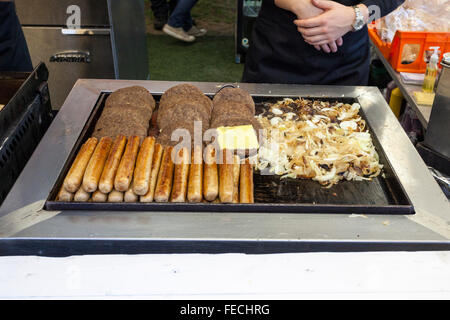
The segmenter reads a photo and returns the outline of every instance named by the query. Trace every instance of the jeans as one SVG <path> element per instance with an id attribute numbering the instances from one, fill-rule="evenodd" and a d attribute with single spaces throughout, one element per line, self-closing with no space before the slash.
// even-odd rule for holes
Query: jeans
<path id="1" fill-rule="evenodd" d="M 178 28 L 182 27 L 187 32 L 193 25 L 192 17 L 190 12 L 198 0 L 179 0 L 174 10 L 169 18 L 168 23 L 171 27 Z"/>

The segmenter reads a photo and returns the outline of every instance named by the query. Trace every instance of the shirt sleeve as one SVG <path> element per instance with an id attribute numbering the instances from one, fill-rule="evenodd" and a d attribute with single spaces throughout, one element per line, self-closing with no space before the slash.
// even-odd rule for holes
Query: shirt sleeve
<path id="1" fill-rule="evenodd" d="M 380 18 L 385 16 L 387 15 L 396 9 L 401 5 L 403 4 L 405 0 L 363 0 L 361 3 L 365 5 L 370 9 L 369 7 L 372 6 L 378 6 L 380 9 L 381 16 Z"/>

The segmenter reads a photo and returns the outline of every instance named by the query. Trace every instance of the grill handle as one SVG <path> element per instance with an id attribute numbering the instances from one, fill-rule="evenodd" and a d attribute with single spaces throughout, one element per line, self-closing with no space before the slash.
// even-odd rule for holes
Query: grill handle
<path id="1" fill-rule="evenodd" d="M 84 28 L 80 29 L 74 28 L 64 28 L 60 30 L 63 35 L 81 36 L 81 35 L 85 36 L 87 35 L 91 36 L 98 35 L 110 35 L 110 29 L 106 28 L 90 28 L 88 29 Z"/>

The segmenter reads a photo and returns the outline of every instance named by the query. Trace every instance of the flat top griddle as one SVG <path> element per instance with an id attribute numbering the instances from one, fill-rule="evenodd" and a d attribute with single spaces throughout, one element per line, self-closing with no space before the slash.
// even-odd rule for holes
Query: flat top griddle
<path id="1" fill-rule="evenodd" d="M 98 119 L 104 107 L 109 92 L 102 92 L 70 154 L 67 159 L 45 203 L 45 210 L 89 210 L 112 211 L 159 211 L 220 212 L 309 213 L 348 213 L 371 214 L 415 214 L 414 208 L 392 167 L 378 139 L 371 129 L 370 123 L 361 108 L 360 115 L 365 119 L 380 159 L 380 163 L 384 166 L 382 174 L 370 181 L 342 181 L 330 188 L 325 188 L 317 182 L 309 179 L 282 179 L 275 175 L 262 175 L 258 172 L 254 172 L 254 204 L 190 203 L 114 203 L 74 202 L 59 202 L 55 201 L 58 192 L 69 169 L 81 146 L 91 135 Z M 266 109 L 268 102 L 274 103 L 286 97 L 252 95 L 256 104 L 256 113 L 260 114 Z M 318 98 L 304 97 L 312 100 L 335 101 L 346 103 L 359 102 L 354 98 L 332 98 L 322 97 Z M 150 127 L 150 134 L 155 134 L 158 128 Z M 157 102 L 161 94 L 153 94 Z"/>
<path id="2" fill-rule="evenodd" d="M 127 86 L 141 85 L 155 95 L 161 94 L 171 87 L 183 83 L 178 81 L 156 81 L 89 79 L 80 79 L 74 86 L 56 117 L 0 208 L 0 255 L 33 255 L 56 256 L 80 254 L 99 254 L 176 253 L 248 253 L 255 254 L 288 252 L 395 251 L 448 250 L 450 245 L 450 204 L 402 128 L 377 87 L 313 86 L 299 85 L 239 83 L 235 84 L 256 97 L 292 97 L 345 99 L 349 98 L 358 100 L 374 134 L 385 152 L 392 167 L 414 206 L 415 214 L 411 215 L 378 214 L 364 215 L 353 214 L 351 209 L 345 214 L 299 214 L 251 212 L 215 212 L 212 206 L 205 212 L 150 211 L 74 210 L 49 211 L 45 209 L 45 204 L 98 101 L 101 94 L 114 91 Z M 207 94 L 213 95 L 225 83 L 217 82 L 191 82 Z"/>

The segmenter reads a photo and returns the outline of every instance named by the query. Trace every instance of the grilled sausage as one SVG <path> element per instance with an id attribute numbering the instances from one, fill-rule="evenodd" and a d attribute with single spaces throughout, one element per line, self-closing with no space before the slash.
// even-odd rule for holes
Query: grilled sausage
<path id="1" fill-rule="evenodd" d="M 86 192 L 81 186 L 78 191 L 75 193 L 74 197 L 74 201 L 79 202 L 86 202 L 88 201 L 90 197 L 90 193 Z"/>
<path id="2" fill-rule="evenodd" d="M 124 150 L 126 145 L 127 139 L 124 135 L 118 135 L 115 139 L 104 167 L 99 183 L 98 188 L 102 193 L 107 194 L 113 190 L 114 184 L 114 179 Z"/>
<path id="3" fill-rule="evenodd" d="M 110 192 L 108 196 L 108 202 L 116 203 L 123 202 L 124 195 L 123 192 L 117 191 L 118 190 L 114 190 Z"/>
<path id="4" fill-rule="evenodd" d="M 133 184 L 133 190 L 135 195 L 145 195 L 148 191 L 150 181 L 150 177 L 152 165 L 152 160 L 154 151 L 155 143 L 155 137 L 146 137 L 143 142 L 140 148 L 138 156 L 136 161 L 136 165 L 134 173 Z"/>
<path id="5" fill-rule="evenodd" d="M 240 198 L 239 189 L 240 167 L 240 157 L 236 155 L 233 159 L 233 203 L 239 203 L 239 196 Z"/>
<path id="6" fill-rule="evenodd" d="M 124 202 L 130 203 L 131 202 L 137 202 L 139 197 L 139 196 L 135 194 L 134 189 L 134 180 L 133 180 L 130 185 L 130 188 L 125 192 L 124 197 Z"/>
<path id="7" fill-rule="evenodd" d="M 219 184 L 218 171 L 218 167 L 216 159 L 216 151 L 213 145 L 207 145 L 205 152 L 205 158 L 203 174 L 203 194 L 206 201 L 212 201 L 216 199 L 219 193 Z"/>
<path id="8" fill-rule="evenodd" d="M 196 145 L 198 146 L 194 146 L 194 151 L 192 152 L 190 168 L 189 170 L 188 191 L 187 196 L 188 202 L 201 202 L 203 197 L 202 196 L 203 172 L 203 151 L 201 145 Z"/>
<path id="9" fill-rule="evenodd" d="M 56 196 L 56 201 L 63 202 L 70 202 L 73 200 L 74 196 L 74 194 L 67 191 L 63 185 L 58 193 L 57 198 Z"/>
<path id="10" fill-rule="evenodd" d="M 82 187 L 86 193 L 91 193 L 97 190 L 98 184 L 106 161 L 109 154 L 112 143 L 112 139 L 109 137 L 102 137 L 98 143 L 96 147 L 86 168 L 83 178 Z"/>
<path id="11" fill-rule="evenodd" d="M 162 158 L 156 186 L 155 190 L 154 199 L 157 202 L 168 202 L 171 192 L 174 167 L 174 164 L 172 160 L 172 154 L 173 146 L 165 146 Z"/>
<path id="12" fill-rule="evenodd" d="M 136 136 L 130 136 L 126 148 L 118 167 L 114 182 L 114 187 L 117 191 L 124 192 L 128 190 L 132 179 L 135 166 L 136 159 L 139 147 L 140 141 L 140 137 Z"/>
<path id="13" fill-rule="evenodd" d="M 189 171 L 190 153 L 187 148 L 181 148 L 177 153 L 175 161 L 173 183 L 171 197 L 171 202 L 186 202 L 186 197 Z"/>
<path id="14" fill-rule="evenodd" d="M 222 150 L 222 154 L 221 158 L 222 160 L 219 166 L 219 198 L 222 203 L 233 203 L 234 174 L 233 161 L 233 156 L 231 150 Z"/>
<path id="15" fill-rule="evenodd" d="M 158 143 L 156 143 L 154 149 L 150 179 L 148 191 L 144 196 L 140 196 L 140 201 L 143 202 L 153 202 L 155 190 L 156 185 L 159 171 L 163 152 L 163 148 L 164 149 L 162 145 Z"/>
<path id="16" fill-rule="evenodd" d="M 63 184 L 65 189 L 69 192 L 74 193 L 78 190 L 82 182 L 83 177 L 87 166 L 97 144 L 98 140 L 97 138 L 89 138 L 83 145 L 80 150 L 73 163 L 67 175 Z"/>
<path id="17" fill-rule="evenodd" d="M 108 194 L 105 194 L 98 190 L 93 193 L 91 198 L 93 202 L 107 202 L 108 196 Z"/>
<path id="18" fill-rule="evenodd" d="M 239 167 L 241 167 L 240 172 L 240 186 L 239 190 L 240 194 L 240 203 L 254 203 L 254 194 L 253 173 L 253 169 L 249 159 L 246 159 L 244 163 Z"/>

